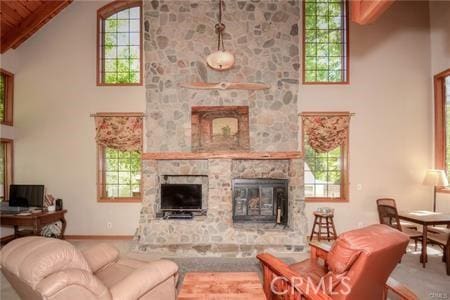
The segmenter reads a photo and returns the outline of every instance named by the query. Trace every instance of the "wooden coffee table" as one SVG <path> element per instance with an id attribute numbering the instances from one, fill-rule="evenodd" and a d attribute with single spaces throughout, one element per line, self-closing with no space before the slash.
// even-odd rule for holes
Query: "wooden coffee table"
<path id="1" fill-rule="evenodd" d="M 232 300 L 236 299 L 259 300 L 265 300 L 266 298 L 260 282 L 257 273 L 253 272 L 192 272 L 185 275 L 182 288 L 178 296 L 178 300 Z"/>

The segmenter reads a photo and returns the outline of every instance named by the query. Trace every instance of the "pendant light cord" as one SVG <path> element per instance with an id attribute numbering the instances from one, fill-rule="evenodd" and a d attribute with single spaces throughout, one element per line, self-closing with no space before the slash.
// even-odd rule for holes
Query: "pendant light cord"
<path id="1" fill-rule="evenodd" d="M 225 26 L 222 22 L 222 10 L 223 0 L 219 0 L 219 21 L 215 26 L 216 30 L 218 34 L 218 47 L 217 45 L 218 51 L 221 50 L 221 46 L 222 47 L 222 51 L 225 51 L 223 39 L 223 32 L 225 28 Z"/>

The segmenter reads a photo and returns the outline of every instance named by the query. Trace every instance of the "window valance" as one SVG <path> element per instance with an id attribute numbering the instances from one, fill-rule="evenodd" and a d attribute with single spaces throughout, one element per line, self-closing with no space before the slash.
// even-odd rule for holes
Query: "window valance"
<path id="1" fill-rule="evenodd" d="M 104 146 L 113 149 L 123 151 L 137 151 L 141 152 L 143 143 L 142 139 L 143 133 L 143 115 L 107 115 L 101 114 L 103 115 L 95 115 L 96 131 L 96 141 L 98 145 Z"/>
<path id="2" fill-rule="evenodd" d="M 348 130 L 351 114 L 349 113 L 301 113 L 304 133 L 306 134 L 306 141 L 317 153 L 326 153 L 336 148 L 344 143 L 348 138 Z"/>

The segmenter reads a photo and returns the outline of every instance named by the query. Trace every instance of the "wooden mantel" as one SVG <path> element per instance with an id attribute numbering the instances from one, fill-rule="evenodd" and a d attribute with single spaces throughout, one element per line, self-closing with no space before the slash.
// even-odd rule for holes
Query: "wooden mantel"
<path id="1" fill-rule="evenodd" d="M 219 152 L 151 152 L 143 153 L 142 158 L 144 160 L 195 160 L 218 159 L 252 160 L 285 160 L 303 158 L 303 153 L 298 151 L 276 152 L 260 152 L 230 151 L 221 151 Z"/>

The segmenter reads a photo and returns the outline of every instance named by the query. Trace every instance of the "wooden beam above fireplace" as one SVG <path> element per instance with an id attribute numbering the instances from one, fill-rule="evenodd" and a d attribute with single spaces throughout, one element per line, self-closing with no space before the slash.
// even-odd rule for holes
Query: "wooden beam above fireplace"
<path id="1" fill-rule="evenodd" d="M 255 152 L 233 151 L 219 151 L 215 152 L 149 152 L 145 153 L 141 156 L 143 160 L 195 160 L 218 159 L 250 160 L 281 160 L 298 159 L 303 157 L 303 153 L 298 151 L 274 152 Z"/>

